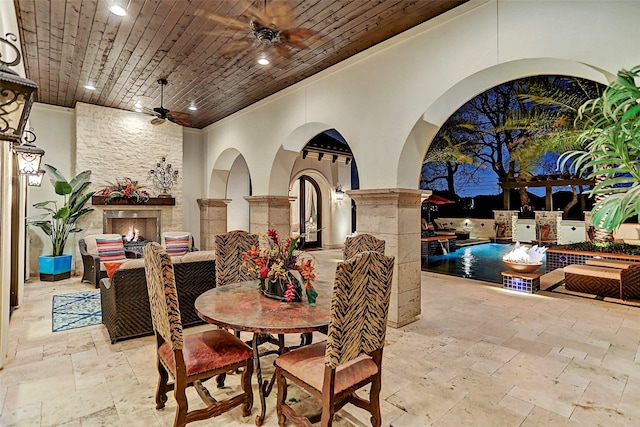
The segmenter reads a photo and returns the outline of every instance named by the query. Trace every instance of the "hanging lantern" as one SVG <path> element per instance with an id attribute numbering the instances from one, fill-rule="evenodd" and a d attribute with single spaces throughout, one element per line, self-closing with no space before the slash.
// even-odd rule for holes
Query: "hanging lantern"
<path id="1" fill-rule="evenodd" d="M 22 77 L 8 67 L 18 65 L 21 61 L 21 56 L 17 47 L 12 42 L 17 42 L 17 37 L 13 34 L 7 33 L 5 38 L 0 38 L 0 43 L 4 43 L 11 47 L 15 53 L 16 57 L 13 61 L 7 62 L 0 60 L 0 139 L 12 141 L 20 141 L 32 106 L 37 88 L 37 84 L 30 80 Z"/>
<path id="2" fill-rule="evenodd" d="M 45 171 L 41 169 L 34 175 L 27 175 L 27 182 L 29 186 L 35 186 L 40 187 L 42 183 L 42 182 L 45 172 Z"/>
<path id="3" fill-rule="evenodd" d="M 23 143 L 22 145 L 13 145 L 13 150 L 17 158 L 19 174 L 24 175 L 37 175 L 40 170 L 40 166 L 42 158 L 45 153 L 44 150 L 32 144 L 35 140 L 36 136 L 31 129 L 24 132 Z"/>

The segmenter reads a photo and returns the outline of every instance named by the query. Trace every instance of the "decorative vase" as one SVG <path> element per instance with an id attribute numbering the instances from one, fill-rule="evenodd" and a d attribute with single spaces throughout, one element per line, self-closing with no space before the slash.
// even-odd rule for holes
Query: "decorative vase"
<path id="1" fill-rule="evenodd" d="M 260 291 L 266 296 L 270 298 L 286 302 L 302 302 L 302 289 L 299 280 L 290 271 L 287 273 L 288 279 L 260 279 Z M 292 285 L 292 290 L 294 294 L 293 299 L 288 301 L 286 295 L 290 282 Z"/>

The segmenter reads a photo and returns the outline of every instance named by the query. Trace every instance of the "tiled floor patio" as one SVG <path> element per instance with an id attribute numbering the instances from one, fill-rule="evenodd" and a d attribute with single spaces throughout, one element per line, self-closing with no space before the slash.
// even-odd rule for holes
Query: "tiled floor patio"
<path id="1" fill-rule="evenodd" d="M 542 292 L 532 295 L 508 293 L 495 286 L 422 272 L 422 315 L 419 321 L 400 329 L 388 331 L 383 364 L 383 425 L 399 427 L 446 426 L 598 426 L 640 426 L 640 308 L 566 295 Z M 26 284 L 25 303 L 12 315 L 8 363 L 0 373 L 0 426 L 171 426 L 175 407 L 172 395 L 164 412 L 154 410 L 155 377 L 153 337 L 138 338 L 111 345 L 103 325 L 51 333 L 51 301 L 53 295 L 92 289 L 77 278 L 55 283 L 35 282 Z M 256 392 L 256 403 L 251 417 L 243 418 L 239 408 L 216 419 L 189 424 L 196 426 L 252 426 L 259 406 Z M 339 250 L 313 252 L 320 265 L 321 280 L 332 281 L 335 263 L 340 255 Z M 362 410 L 351 408 L 340 411 L 337 426 L 370 425 Z M 272 394 L 268 401 L 267 426 L 277 426 Z M 311 401 L 295 391 L 288 396 L 302 401 L 296 405 L 307 405 Z M 229 388 L 237 385 L 237 375 L 231 375 L 227 381 Z"/>

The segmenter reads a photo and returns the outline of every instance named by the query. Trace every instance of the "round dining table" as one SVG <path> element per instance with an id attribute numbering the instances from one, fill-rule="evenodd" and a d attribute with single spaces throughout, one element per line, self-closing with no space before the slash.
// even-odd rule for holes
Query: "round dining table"
<path id="1" fill-rule="evenodd" d="M 278 353 L 289 350 L 284 345 L 284 334 L 302 334 L 301 345 L 311 344 L 312 332 L 320 331 L 325 332 L 328 326 L 330 317 L 331 288 L 316 284 L 318 295 L 315 306 L 309 305 L 304 297 L 302 302 L 284 302 L 264 296 L 259 290 L 259 282 L 255 280 L 218 287 L 205 292 L 195 300 L 195 312 L 206 322 L 237 331 L 243 331 L 253 333 L 252 343 L 256 376 L 260 396 L 261 412 L 256 418 L 256 425 L 262 425 L 266 414 L 266 398 L 272 390 L 275 375 L 268 381 L 263 381 L 258 346 L 265 336 L 278 335 Z"/>

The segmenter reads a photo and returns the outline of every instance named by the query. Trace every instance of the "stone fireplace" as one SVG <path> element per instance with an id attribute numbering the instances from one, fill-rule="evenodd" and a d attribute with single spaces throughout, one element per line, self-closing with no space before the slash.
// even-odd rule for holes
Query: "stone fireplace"
<path id="1" fill-rule="evenodd" d="M 153 241 L 160 242 L 162 226 L 162 216 L 160 210 L 103 210 L 103 233 L 110 234 L 118 234 L 131 237 L 125 240 L 132 240 L 137 236 L 136 240 Z"/>

